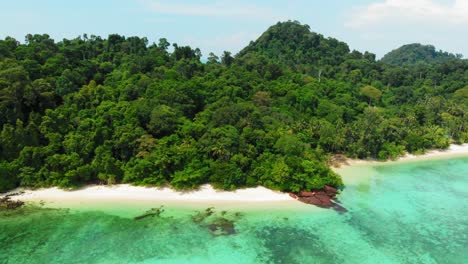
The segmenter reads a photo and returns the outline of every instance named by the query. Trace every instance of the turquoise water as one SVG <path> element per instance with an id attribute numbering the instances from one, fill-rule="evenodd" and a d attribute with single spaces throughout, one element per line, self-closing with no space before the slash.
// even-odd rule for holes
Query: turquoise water
<path id="1" fill-rule="evenodd" d="M 154 215 L 135 221 L 134 216 L 142 215 L 151 208 L 133 208 L 116 205 L 114 213 L 97 209 L 88 208 L 84 210 L 66 209 L 51 209 L 31 206 L 15 211 L 0 211 L 0 263 L 240 263 L 468 263 L 468 158 L 453 159 L 407 163 L 397 163 L 381 166 L 350 167 L 339 171 L 344 175 L 347 186 L 340 196 L 341 203 L 349 210 L 346 214 L 330 210 L 299 210 L 287 208 L 224 211 L 220 208 L 179 208 L 167 205 L 159 212 L 155 210 L 151 211 Z"/>

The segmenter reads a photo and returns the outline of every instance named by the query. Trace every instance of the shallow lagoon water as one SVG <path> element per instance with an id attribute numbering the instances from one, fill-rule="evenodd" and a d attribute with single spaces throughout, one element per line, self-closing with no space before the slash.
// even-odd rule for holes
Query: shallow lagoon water
<path id="1" fill-rule="evenodd" d="M 19 210 L 0 213 L 0 263 L 267 263 L 468 263 L 468 157 L 405 163 L 391 163 L 380 165 L 347 167 L 340 170 L 347 184 L 340 196 L 340 201 L 349 211 L 345 213 L 305 206 L 291 208 L 281 205 L 275 207 L 246 205 L 245 209 L 219 205 L 207 211 L 207 205 L 185 206 L 166 203 L 160 216 L 148 217 L 138 220 L 133 219 L 153 207 L 158 208 L 161 204 L 98 204 L 61 209 L 44 206 L 29 206 Z"/>

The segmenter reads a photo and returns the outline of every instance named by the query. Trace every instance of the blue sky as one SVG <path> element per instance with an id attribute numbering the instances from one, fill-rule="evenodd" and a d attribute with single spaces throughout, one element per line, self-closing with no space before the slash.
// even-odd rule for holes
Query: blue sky
<path id="1" fill-rule="evenodd" d="M 352 49 L 374 52 L 380 57 L 387 52 L 404 44 L 417 42 L 425 44 L 433 44 L 439 49 L 468 56 L 468 0 L 291 0 L 287 1 L 271 0 L 202 0 L 198 1 L 176 0 L 86 0 L 75 1 L 68 0 L 1 0 L 0 19 L 0 38 L 11 36 L 22 41 L 27 33 L 47 33 L 58 41 L 64 38 L 73 38 L 84 33 L 106 36 L 112 32 L 129 36 L 146 36 L 152 42 L 164 36 L 171 42 L 200 48 L 205 56 L 210 52 L 220 54 L 224 49 L 235 53 L 257 37 L 271 25 L 279 21 L 296 20 L 309 25 L 313 31 L 342 40 L 348 43 Z"/>

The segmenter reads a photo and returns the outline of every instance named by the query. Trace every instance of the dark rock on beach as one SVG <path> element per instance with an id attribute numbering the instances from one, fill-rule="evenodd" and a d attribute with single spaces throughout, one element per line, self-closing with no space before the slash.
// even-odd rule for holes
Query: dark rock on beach
<path id="1" fill-rule="evenodd" d="M 10 210 L 18 208 L 24 205 L 24 202 L 17 200 L 11 200 L 11 197 L 9 197 L 13 195 L 6 195 L 8 196 L 1 197 L 0 200 L 0 208 Z"/>
<path id="2" fill-rule="evenodd" d="M 288 193 L 291 197 L 301 202 L 308 204 L 314 205 L 325 208 L 337 208 L 341 211 L 345 211 L 345 209 L 334 201 L 338 192 L 336 188 L 330 186 L 326 186 L 322 189 L 310 191 L 304 191 L 297 193 Z"/>
<path id="3" fill-rule="evenodd" d="M 336 188 L 326 185 L 325 185 L 323 189 L 327 195 L 331 196 L 331 197 L 335 198 L 338 191 Z"/>

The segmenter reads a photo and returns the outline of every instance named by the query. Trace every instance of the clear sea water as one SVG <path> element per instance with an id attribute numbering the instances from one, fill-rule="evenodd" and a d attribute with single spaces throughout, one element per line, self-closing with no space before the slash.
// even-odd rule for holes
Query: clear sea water
<path id="1" fill-rule="evenodd" d="M 293 208 L 235 209 L 181 207 L 166 205 L 162 214 L 135 220 L 134 216 L 143 215 L 150 205 L 98 205 L 85 208 L 51 209 L 46 206 L 31 206 L 15 211 L 0 211 L 0 263 L 230 263 L 462 263 L 468 263 L 468 158 L 454 158 L 452 159 L 423 161 L 408 163 L 395 163 L 379 166 L 358 166 L 345 168 L 340 171 L 348 185 L 340 195 L 340 202 L 349 210 L 345 213 L 310 207 Z"/>

